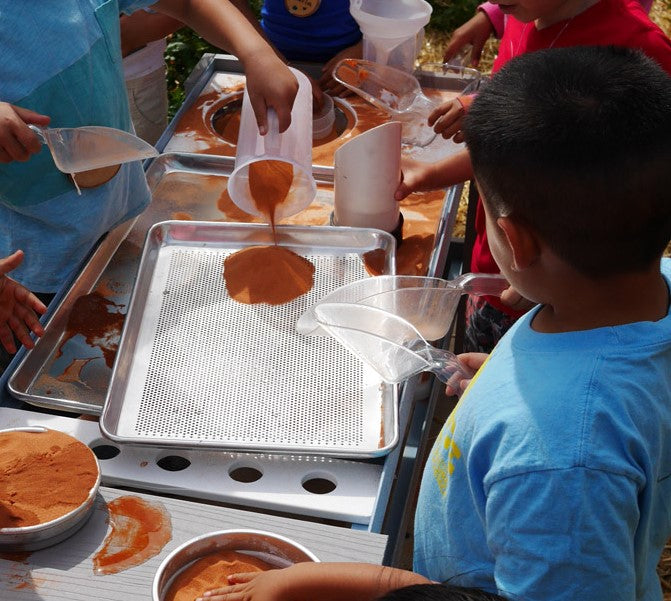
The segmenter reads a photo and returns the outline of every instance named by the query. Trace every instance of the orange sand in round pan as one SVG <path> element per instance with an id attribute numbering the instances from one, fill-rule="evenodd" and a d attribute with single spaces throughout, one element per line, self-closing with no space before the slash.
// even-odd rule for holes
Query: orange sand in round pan
<path id="1" fill-rule="evenodd" d="M 310 261 L 283 247 L 277 246 L 253 246 L 229 255 L 224 262 L 224 277 L 228 293 L 236 301 L 247 304 L 265 303 L 273 305 L 287 303 L 312 289 L 315 267 Z"/>
<path id="2" fill-rule="evenodd" d="M 203 595 L 206 591 L 223 587 L 228 585 L 227 577 L 233 574 L 266 571 L 277 567 L 252 556 L 234 551 L 220 551 L 206 556 L 194 562 L 178 575 L 170 587 L 164 601 L 191 601 Z"/>
<path id="3" fill-rule="evenodd" d="M 44 432 L 7 432 L 0 434 L 0 528 L 15 528 L 47 523 L 62 516 L 79 507 L 87 498 L 98 477 L 99 470 L 94 454 L 85 444 L 62 432 L 48 430 Z"/>

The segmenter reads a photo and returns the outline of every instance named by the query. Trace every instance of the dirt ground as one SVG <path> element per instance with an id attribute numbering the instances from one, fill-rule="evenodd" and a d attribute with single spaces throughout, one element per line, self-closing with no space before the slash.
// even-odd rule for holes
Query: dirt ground
<path id="1" fill-rule="evenodd" d="M 419 58 L 419 62 L 442 62 L 442 50 L 449 39 L 449 35 L 429 31 L 425 37 L 424 47 Z M 671 601 L 671 539 L 663 551 L 658 567 L 658 572 L 664 594 L 664 601 Z M 661 27 L 667 35 L 671 36 L 671 2 L 660 0 L 655 0 L 650 13 L 651 19 Z M 457 219 L 453 233 L 454 237 L 463 238 L 465 230 L 465 221 L 468 191 L 468 186 L 466 186 L 460 204 Z M 488 72 L 491 68 L 497 49 L 497 40 L 491 39 L 486 46 L 481 61 L 480 69 L 484 72 Z M 671 241 L 664 254 L 671 257 Z"/>

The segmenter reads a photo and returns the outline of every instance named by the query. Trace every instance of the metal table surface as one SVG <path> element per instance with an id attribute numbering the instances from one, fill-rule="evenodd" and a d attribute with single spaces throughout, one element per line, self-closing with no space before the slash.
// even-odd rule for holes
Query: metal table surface
<path id="1" fill-rule="evenodd" d="M 382 563 L 386 541 L 386 536 L 365 532 L 360 532 L 323 524 L 175 499 L 100 487 L 93 514 L 79 531 L 64 541 L 46 549 L 16 556 L 4 554 L 0 557 L 0 598 L 4 601 L 87 601 L 93 598 L 106 601 L 147 601 L 151 599 L 151 591 L 154 575 L 162 560 L 175 548 L 194 537 L 211 532 L 232 529 L 253 529 L 281 535 L 301 544 L 315 554 L 321 561 Z M 151 503 L 161 503 L 169 513 L 172 525 L 172 538 L 158 554 L 141 564 L 115 574 L 99 575 L 94 574 L 92 559 L 102 544 L 108 528 L 107 503 L 118 497 L 127 495 L 138 496 Z"/>
<path id="2" fill-rule="evenodd" d="M 397 561 L 417 483 L 420 467 L 417 458 L 425 442 L 431 414 L 433 378 L 425 375 L 414 378 L 402 386 L 399 407 L 400 442 L 387 456 L 377 459 L 353 461 L 328 458 L 274 455 L 256 455 L 195 451 L 176 452 L 152 448 L 125 446 L 120 450 L 103 439 L 96 423 L 65 416 L 55 416 L 23 404 L 7 393 L 7 381 L 23 356 L 20 352 L 0 380 L 0 407 L 8 407 L 0 412 L 0 427 L 29 424 L 42 424 L 69 432 L 91 446 L 105 447 L 101 453 L 109 453 L 110 457 L 101 461 L 103 484 L 131 486 L 153 492 L 181 494 L 196 499 L 209 499 L 239 506 L 280 512 L 297 516 L 324 519 L 357 529 L 388 534 L 389 542 L 384 560 L 388 564 Z M 446 210 L 440 224 L 427 272 L 429 276 L 442 276 L 462 186 L 455 186 L 446 193 Z M 202 83 L 223 62 L 228 70 L 235 70 L 237 62 L 226 56 L 206 54 L 190 80 Z M 236 470 L 259 470 L 265 477 L 258 483 L 232 480 L 225 478 Z M 171 129 L 180 117 L 179 113 L 158 144 L 159 149 L 171 138 Z M 334 491 L 319 490 L 319 485 L 325 481 L 337 484 Z M 199 93 L 197 85 L 187 96 L 185 104 Z M 349 485 L 338 475 L 340 470 L 347 470 Z M 67 282 L 60 294 L 61 298 L 74 283 Z M 293 490 L 286 491 L 287 481 L 294 481 Z M 314 490 L 304 487 L 312 481 L 317 483 Z M 58 304 L 58 296 L 51 307 Z M 343 515 L 343 506 L 349 510 Z"/>

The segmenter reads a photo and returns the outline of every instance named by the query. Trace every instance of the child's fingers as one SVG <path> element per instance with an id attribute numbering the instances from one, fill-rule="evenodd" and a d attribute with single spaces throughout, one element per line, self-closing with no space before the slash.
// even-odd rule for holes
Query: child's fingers
<path id="1" fill-rule="evenodd" d="M 17 106 L 13 107 L 19 117 L 26 123 L 28 123 L 43 126 L 47 126 L 50 121 L 50 117 L 36 112 L 29 109 Z"/>
<path id="2" fill-rule="evenodd" d="M 432 111 L 429 115 L 427 121 L 430 127 L 432 126 L 452 109 L 453 105 L 453 101 L 450 101 L 441 105 Z"/>
<path id="3" fill-rule="evenodd" d="M 232 586 L 233 584 L 246 583 L 252 580 L 258 576 L 261 572 L 247 572 L 245 573 L 237 573 L 229 575 L 227 579 Z"/>
<path id="4" fill-rule="evenodd" d="M 13 254 L 6 257 L 0 259 L 0 276 L 6 275 L 8 273 L 19 266 L 23 260 L 24 254 L 22 250 L 16 250 Z"/>
<path id="5" fill-rule="evenodd" d="M 27 348 L 34 348 L 34 342 L 30 336 L 29 331 L 23 322 L 14 315 L 9 318 L 8 324 L 19 342 Z"/>
<path id="6" fill-rule="evenodd" d="M 3 347 L 9 354 L 13 354 L 17 352 L 17 350 L 12 332 L 8 324 L 4 324 L 0 325 L 0 343 Z"/>
<path id="7" fill-rule="evenodd" d="M 484 363 L 489 355 L 486 353 L 471 352 L 467 353 L 463 353 L 458 356 L 458 359 L 461 364 L 472 371 L 477 371 Z"/>
<path id="8" fill-rule="evenodd" d="M 203 596 L 195 600 L 197 601 L 235 601 L 243 598 L 243 594 L 246 588 L 243 582 L 239 584 L 232 585 L 209 590 L 203 593 Z"/>
<path id="9" fill-rule="evenodd" d="M 21 142 L 17 136 L 17 133 L 13 132 L 12 135 L 6 136 L 3 140 L 3 150 L 9 155 L 10 161 L 15 161 L 24 162 L 28 160 L 33 153 Z M 28 130 L 32 138 L 36 138 L 36 135 Z"/>
<path id="10" fill-rule="evenodd" d="M 250 102 L 256 118 L 258 128 L 261 135 L 265 135 L 268 131 L 267 111 L 267 107 L 264 99 L 250 93 Z"/>
<path id="11" fill-rule="evenodd" d="M 16 317 L 32 332 L 38 336 L 42 336 L 44 333 L 44 329 L 38 318 L 37 314 L 33 310 L 28 308 L 25 306 L 19 306 L 15 311 Z"/>

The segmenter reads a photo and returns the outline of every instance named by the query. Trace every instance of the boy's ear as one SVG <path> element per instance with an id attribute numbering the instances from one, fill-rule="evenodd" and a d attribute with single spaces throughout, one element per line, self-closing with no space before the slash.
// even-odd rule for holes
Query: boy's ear
<path id="1" fill-rule="evenodd" d="M 509 217 L 498 217 L 497 224 L 504 234 L 511 254 L 512 260 L 511 268 L 515 271 L 521 271 L 527 268 L 534 263 L 540 253 L 540 245 L 534 232 L 524 224 Z"/>

